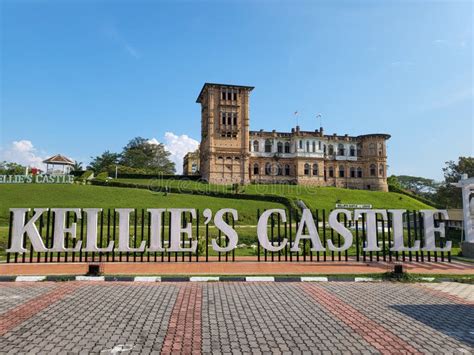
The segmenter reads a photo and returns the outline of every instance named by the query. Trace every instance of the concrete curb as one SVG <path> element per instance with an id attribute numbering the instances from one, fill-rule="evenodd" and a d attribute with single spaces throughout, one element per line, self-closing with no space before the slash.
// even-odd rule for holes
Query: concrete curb
<path id="1" fill-rule="evenodd" d="M 31 276 L 0 276 L 0 282 L 17 282 L 66 281 L 106 282 L 144 282 L 148 283 L 153 282 L 382 282 L 382 279 L 367 277 L 308 276 L 194 276 L 188 277 L 182 276 L 90 276 L 86 275 L 80 276 L 64 275 L 51 275 L 47 276 L 37 275 Z M 429 282 L 436 281 L 436 278 L 421 277 L 420 281 Z M 455 281 L 448 278 L 438 279 L 438 282 L 450 282 Z"/>

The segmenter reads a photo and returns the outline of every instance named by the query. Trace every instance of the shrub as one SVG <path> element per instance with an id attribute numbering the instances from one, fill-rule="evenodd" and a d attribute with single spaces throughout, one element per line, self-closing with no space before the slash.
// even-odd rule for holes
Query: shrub
<path id="1" fill-rule="evenodd" d="M 108 180 L 106 179 L 110 176 L 109 175 L 107 172 L 102 172 L 100 173 L 96 176 L 97 181 L 98 180 Z"/>

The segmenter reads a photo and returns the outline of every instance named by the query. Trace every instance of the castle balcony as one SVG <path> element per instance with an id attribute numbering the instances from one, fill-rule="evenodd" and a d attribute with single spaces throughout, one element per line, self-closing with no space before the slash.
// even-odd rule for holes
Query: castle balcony
<path id="1" fill-rule="evenodd" d="M 324 158 L 324 153 L 322 152 L 297 152 L 296 155 L 297 157 L 302 158 Z"/>
<path id="2" fill-rule="evenodd" d="M 339 155 L 335 157 L 335 160 L 340 161 L 357 161 L 357 157 L 355 156 L 339 156 Z"/>

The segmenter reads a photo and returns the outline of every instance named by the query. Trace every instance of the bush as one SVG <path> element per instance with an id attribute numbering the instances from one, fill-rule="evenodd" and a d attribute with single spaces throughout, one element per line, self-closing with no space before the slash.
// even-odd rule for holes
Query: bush
<path id="1" fill-rule="evenodd" d="M 103 172 L 99 173 L 96 177 L 97 180 L 107 180 L 109 176 L 110 175 L 106 172 Z"/>

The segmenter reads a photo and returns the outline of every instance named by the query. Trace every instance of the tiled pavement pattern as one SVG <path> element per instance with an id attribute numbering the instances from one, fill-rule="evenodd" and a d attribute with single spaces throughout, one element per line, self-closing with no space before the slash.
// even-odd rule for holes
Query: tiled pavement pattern
<path id="1" fill-rule="evenodd" d="M 372 353 L 474 353 L 474 303 L 428 284 L 364 283 L 330 282 L 326 283 L 246 283 L 230 282 L 208 283 L 162 283 L 114 282 L 104 283 L 82 282 L 0 284 L 0 326 L 6 331 L 0 338 L 0 353 L 100 353 L 104 354 L 157 353 L 299 353 L 355 354 Z M 11 316 L 21 311 L 24 317 L 18 324 L 8 323 Z M 34 311 L 25 312 L 24 305 L 29 305 Z M 43 304 L 46 298 L 50 303 L 45 307 L 36 307 Z"/>
<path id="2" fill-rule="evenodd" d="M 461 283 L 451 282 L 443 282 L 441 283 L 437 283 L 425 284 L 427 287 L 446 293 L 450 295 L 455 296 L 470 302 L 474 302 L 474 285 L 472 284 Z"/>

